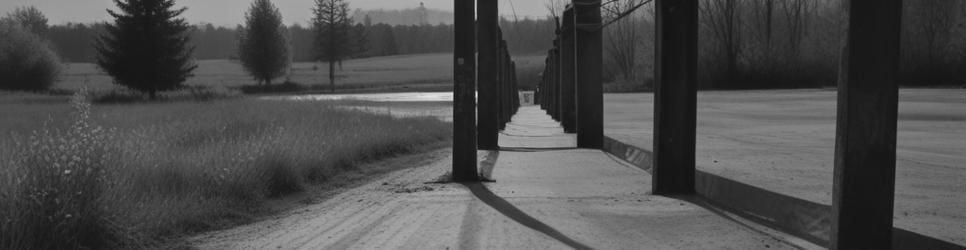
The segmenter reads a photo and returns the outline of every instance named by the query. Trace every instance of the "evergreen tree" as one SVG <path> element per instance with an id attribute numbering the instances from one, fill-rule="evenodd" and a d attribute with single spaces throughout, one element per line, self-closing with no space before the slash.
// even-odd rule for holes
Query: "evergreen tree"
<path id="1" fill-rule="evenodd" d="M 288 40 L 279 10 L 268 0 L 255 0 L 246 16 L 246 27 L 240 30 L 239 43 L 239 58 L 243 66 L 248 73 L 261 83 L 270 85 L 272 80 L 285 75 L 290 65 L 290 56 Z"/>
<path id="2" fill-rule="evenodd" d="M 362 24 L 356 24 L 352 30 L 353 41 L 352 45 L 353 45 L 352 55 L 355 56 L 363 55 L 370 50 L 368 36 L 369 38 L 368 27 Z"/>
<path id="3" fill-rule="evenodd" d="M 349 4 L 343 0 L 316 0 L 316 5 L 313 9 L 314 14 L 313 23 L 316 34 L 314 44 L 317 60 L 328 62 L 329 68 L 330 91 L 335 92 L 335 64 L 353 55 L 356 50 L 357 42 L 353 37 L 352 32 L 352 19 L 348 16 Z"/>
<path id="4" fill-rule="evenodd" d="M 106 32 L 100 36 L 95 46 L 98 52 L 97 64 L 104 71 L 113 77 L 115 83 L 132 89 L 150 94 L 152 99 L 156 97 L 157 92 L 179 88 L 192 74 L 197 67 L 192 60 L 193 47 L 189 47 L 190 27 L 183 18 L 177 18 L 188 8 L 174 9 L 174 0 L 114 0 L 120 12 L 108 10 L 109 14 L 115 19 L 114 23 L 106 25 Z"/>

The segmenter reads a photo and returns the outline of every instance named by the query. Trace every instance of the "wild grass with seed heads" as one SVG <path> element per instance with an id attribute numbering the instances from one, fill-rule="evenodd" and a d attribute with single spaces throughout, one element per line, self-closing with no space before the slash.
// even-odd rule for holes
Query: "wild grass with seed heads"
<path id="1" fill-rule="evenodd" d="M 341 109 L 331 103 L 251 100 L 239 99 L 200 103 L 176 103 L 97 106 L 92 108 L 81 94 L 71 99 L 72 110 L 67 122 L 52 117 L 38 123 L 33 131 L 15 130 L 0 134 L 0 184 L 0 249 L 129 248 L 140 248 L 195 232 L 220 228 L 250 219 L 266 200 L 302 191 L 308 185 L 323 183 L 355 170 L 363 163 L 441 146 L 448 142 L 451 129 L 448 124 L 432 118 L 396 118 Z"/>

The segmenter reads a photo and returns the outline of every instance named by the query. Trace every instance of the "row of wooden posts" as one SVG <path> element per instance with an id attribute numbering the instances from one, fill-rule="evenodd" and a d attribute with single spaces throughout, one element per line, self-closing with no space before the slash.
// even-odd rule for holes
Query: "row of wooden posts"
<path id="1" fill-rule="evenodd" d="M 454 0 L 455 24 L 454 69 L 454 106 L 453 177 L 454 181 L 480 181 L 477 165 L 477 150 L 499 150 L 499 132 L 503 130 L 520 107 L 515 64 L 510 55 L 499 25 L 498 0 L 481 0 L 475 5 L 473 0 Z"/>
<path id="2" fill-rule="evenodd" d="M 901 0 L 851 0 L 849 4 L 850 14 L 849 33 L 842 66 L 842 77 L 839 88 L 832 233 L 830 247 L 834 249 L 890 249 L 891 242 L 895 171 L 898 55 Z M 695 194 L 696 109 L 697 105 L 698 0 L 656 0 L 656 42 L 653 167 L 652 193 L 670 195 Z M 537 95 L 542 108 L 561 123 L 566 131 L 578 133 L 578 147 L 598 148 L 602 122 L 600 71 L 600 0 L 574 0 L 564 13 L 554 46 L 548 53 L 546 69 Z"/>
<path id="3" fill-rule="evenodd" d="M 839 88 L 831 241 L 829 247 L 836 249 L 890 249 L 892 244 L 898 92 L 897 73 L 902 0 L 850 0 L 847 45 L 844 50 Z M 656 0 L 656 44 L 652 191 L 656 194 L 667 195 L 695 195 L 695 168 L 699 0 Z M 600 0 L 573 0 L 563 16 L 554 48 L 548 52 L 547 65 L 537 95 L 541 107 L 562 123 L 567 132 L 576 132 L 578 145 L 582 148 L 601 148 L 603 144 L 603 100 L 601 80 L 602 58 Z M 475 61 L 474 0 L 454 0 L 456 43 L 454 61 L 456 82 L 454 109 L 454 178 L 459 181 L 478 181 L 476 165 L 476 134 L 473 92 L 476 72 Z M 493 40 L 490 29 L 496 29 L 497 0 L 477 0 L 479 7 L 480 61 L 481 86 L 492 84 L 491 73 L 485 73 L 483 68 L 495 65 L 497 50 L 488 48 Z M 481 123 L 480 133 L 495 120 L 489 113 L 480 116 L 488 125 Z M 481 113 L 488 97 L 481 87 Z M 485 129 L 487 140 L 492 140 L 493 129 Z"/>
<path id="4" fill-rule="evenodd" d="M 583 148 L 600 149 L 603 145 L 603 97 L 601 81 L 602 77 L 602 43 L 600 3 L 592 1 L 575 1 L 575 4 L 569 5 L 563 13 L 561 19 L 557 20 L 556 37 L 546 59 L 541 81 L 537 87 L 535 102 L 555 120 L 559 122 L 566 133 L 577 133 L 577 146 Z"/>
<path id="5" fill-rule="evenodd" d="M 501 28 L 496 26 L 496 57 L 482 54 L 484 50 L 490 51 L 482 45 L 484 36 L 480 35 L 478 47 L 480 51 L 479 55 L 478 78 L 479 83 L 478 90 L 478 118 L 477 125 L 478 149 L 493 150 L 499 149 L 498 140 L 499 131 L 504 130 L 514 114 L 519 110 L 520 103 L 517 85 L 516 66 L 509 53 L 506 42 L 503 38 Z"/>

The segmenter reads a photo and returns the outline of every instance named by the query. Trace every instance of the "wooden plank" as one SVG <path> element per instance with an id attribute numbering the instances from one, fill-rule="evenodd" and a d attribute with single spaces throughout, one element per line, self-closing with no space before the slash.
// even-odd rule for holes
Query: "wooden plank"
<path id="1" fill-rule="evenodd" d="M 454 53 L 454 111 L 453 122 L 454 126 L 453 157 L 453 180 L 461 182 L 470 181 L 478 181 L 477 162 L 477 151 L 475 89 L 476 60 L 475 51 L 475 10 L 474 2 L 470 0 L 454 0 L 455 27 L 454 36 L 455 40 Z"/>
<path id="2" fill-rule="evenodd" d="M 576 22 L 576 72 L 577 134 L 577 146 L 581 148 L 601 149 L 603 145 L 603 107 L 602 66 L 603 62 L 602 51 L 602 20 L 600 10 L 601 0 L 574 0 L 574 10 Z"/>
<path id="3" fill-rule="evenodd" d="M 477 23 L 478 69 L 478 96 L 479 100 L 478 107 L 478 125 L 477 129 L 478 147 L 485 150 L 493 150 L 498 149 L 498 133 L 499 119 L 498 100 L 500 93 L 498 93 L 499 75 L 499 66 L 497 30 L 498 24 L 498 0 L 477 0 Z"/>
<path id="4" fill-rule="evenodd" d="M 838 92 L 837 126 L 833 194 L 833 220 L 831 243 L 831 249 L 890 249 L 892 243 L 893 225 L 898 97 L 898 79 L 900 32 L 902 0 L 849 1 L 849 29 Z"/>
<path id="5" fill-rule="evenodd" d="M 695 167 L 697 72 L 698 0 L 656 0 L 656 23 L 657 29 L 655 75 L 656 81 L 654 107 L 654 158 L 653 193 L 658 194 L 690 194 L 695 192 Z"/>

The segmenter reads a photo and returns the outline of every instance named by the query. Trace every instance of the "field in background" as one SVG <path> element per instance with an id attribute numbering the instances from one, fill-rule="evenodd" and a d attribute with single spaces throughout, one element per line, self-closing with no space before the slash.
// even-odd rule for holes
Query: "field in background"
<path id="1" fill-rule="evenodd" d="M 381 88 L 396 87 L 391 91 L 404 91 L 408 88 L 417 89 L 429 88 L 446 90 L 452 88 L 452 54 L 420 54 L 356 59 L 344 61 L 341 71 L 337 65 L 337 88 L 357 89 L 362 88 Z M 199 67 L 195 72 L 195 77 L 189 79 L 186 84 L 192 86 L 213 88 L 236 89 L 244 85 L 252 85 L 256 82 L 247 75 L 237 62 L 226 60 L 205 60 L 197 62 Z M 53 88 L 67 90 L 78 90 L 85 86 L 91 91 L 102 91 L 118 89 L 109 76 L 102 73 L 94 64 L 84 63 L 71 63 L 66 67 L 59 81 Z M 327 90 L 329 82 L 328 77 L 328 65 L 324 63 L 294 63 L 289 79 L 277 79 L 275 85 L 287 80 L 300 84 Z M 533 79 L 539 79 L 529 75 L 539 74 L 539 71 L 534 72 L 533 68 L 543 70 L 543 56 L 521 56 L 516 59 L 519 73 Z"/>
<path id="2" fill-rule="evenodd" d="M 344 185 L 351 175 L 364 176 L 394 169 L 360 169 L 361 164 L 400 155 L 445 147 L 451 135 L 451 125 L 434 118 L 399 118 L 343 109 L 340 102 L 299 102 L 250 99 L 233 99 L 219 101 L 88 106 L 82 102 L 66 103 L 65 97 L 10 93 L 0 94 L 0 177 L 0 218 L 16 218 L 11 220 L 0 220 L 0 249 L 65 248 L 144 247 L 156 241 L 246 221 L 264 209 L 260 206 L 270 198 L 298 192 L 309 186 L 332 184 Z"/>

